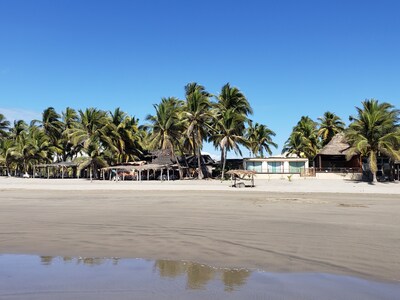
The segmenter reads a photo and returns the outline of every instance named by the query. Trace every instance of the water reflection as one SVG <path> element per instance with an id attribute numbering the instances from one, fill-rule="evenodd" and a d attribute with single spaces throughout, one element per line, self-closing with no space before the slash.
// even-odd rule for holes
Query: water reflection
<path id="1" fill-rule="evenodd" d="M 239 287 L 246 284 L 247 279 L 251 273 L 249 270 L 243 269 L 220 269 L 211 267 L 206 265 L 193 262 L 166 260 L 156 260 L 154 263 L 153 270 L 161 278 L 165 278 L 172 279 L 180 277 L 185 277 L 187 289 L 206 289 L 207 285 L 214 280 L 221 281 L 224 285 L 225 291 L 233 291 Z M 66 257 L 40 256 L 41 265 L 50 266 L 58 259 L 65 263 L 70 264 L 93 266 L 99 266 L 111 262 L 114 266 L 118 265 L 120 258 L 110 258 Z"/>
<path id="2" fill-rule="evenodd" d="M 335 300 L 339 299 L 388 300 L 399 299 L 400 291 L 400 284 L 370 281 L 354 277 L 320 273 L 270 273 L 254 271 L 250 272 L 244 269 L 220 269 L 197 263 L 181 261 L 108 258 L 63 257 L 20 255 L 0 255 L 0 300 L 39 300 L 48 299 L 69 300 L 73 299 L 98 300 L 104 300 L 141 299 L 145 300 L 172 299 L 223 299 L 228 298 L 233 300 L 252 299 L 314 299 Z"/>

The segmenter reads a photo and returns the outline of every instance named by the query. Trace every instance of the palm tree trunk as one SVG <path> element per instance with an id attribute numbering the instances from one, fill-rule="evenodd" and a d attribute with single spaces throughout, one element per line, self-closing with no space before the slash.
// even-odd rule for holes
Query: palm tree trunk
<path id="1" fill-rule="evenodd" d="M 221 177 L 221 181 L 224 180 L 225 171 L 226 161 L 226 146 L 223 146 L 222 151 L 222 168 Z"/>
<path id="2" fill-rule="evenodd" d="M 198 161 L 198 179 L 203 179 L 204 177 L 202 170 L 201 157 L 201 150 L 199 146 L 198 149 L 198 153 L 197 157 Z"/>

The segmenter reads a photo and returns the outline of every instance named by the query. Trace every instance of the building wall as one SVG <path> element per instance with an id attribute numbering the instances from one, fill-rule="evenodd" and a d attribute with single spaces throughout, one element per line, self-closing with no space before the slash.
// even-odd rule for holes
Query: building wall
<path id="1" fill-rule="evenodd" d="M 284 158 L 280 159 L 274 158 L 252 158 L 246 159 L 246 157 L 243 161 L 245 170 L 251 170 L 255 171 L 260 174 L 299 174 L 303 170 L 309 168 L 309 164 L 308 159 L 302 159 Z"/>

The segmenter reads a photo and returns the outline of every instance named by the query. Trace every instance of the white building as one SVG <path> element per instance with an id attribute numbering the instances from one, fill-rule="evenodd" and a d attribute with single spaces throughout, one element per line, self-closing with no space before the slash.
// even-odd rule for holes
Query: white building
<path id="1" fill-rule="evenodd" d="M 244 169 L 253 171 L 257 172 L 257 178 L 264 178 L 268 179 L 277 178 L 281 178 L 285 176 L 290 175 L 300 176 L 301 173 L 307 171 L 309 167 L 309 162 L 307 158 L 287 157 L 283 157 L 277 156 L 279 157 L 257 158 L 243 158 Z"/>

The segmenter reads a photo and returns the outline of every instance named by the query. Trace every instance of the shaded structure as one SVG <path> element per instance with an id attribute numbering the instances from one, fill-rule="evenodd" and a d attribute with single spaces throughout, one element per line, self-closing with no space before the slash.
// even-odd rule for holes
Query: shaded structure
<path id="1" fill-rule="evenodd" d="M 230 170 L 225 173 L 231 176 L 232 187 L 239 187 L 237 188 L 246 187 L 255 187 L 254 182 L 254 177 L 257 173 L 255 171 L 243 170 Z M 243 182 L 246 181 L 251 181 L 251 185 L 247 185 Z"/>
<path id="2" fill-rule="evenodd" d="M 52 177 L 57 178 L 74 178 L 78 177 L 79 179 L 78 168 L 79 164 L 74 162 L 57 162 L 55 163 L 34 165 L 33 168 L 33 178 L 38 177 L 44 177 L 51 178 L 50 173 L 52 173 Z"/>
<path id="3" fill-rule="evenodd" d="M 319 172 L 327 172 L 346 173 L 350 172 L 355 173 L 362 173 L 362 162 L 361 155 L 353 155 L 351 159 L 347 161 L 346 156 L 350 147 L 345 138 L 344 133 L 339 133 L 334 136 L 330 142 L 321 149 L 314 159 L 316 171 Z"/>

